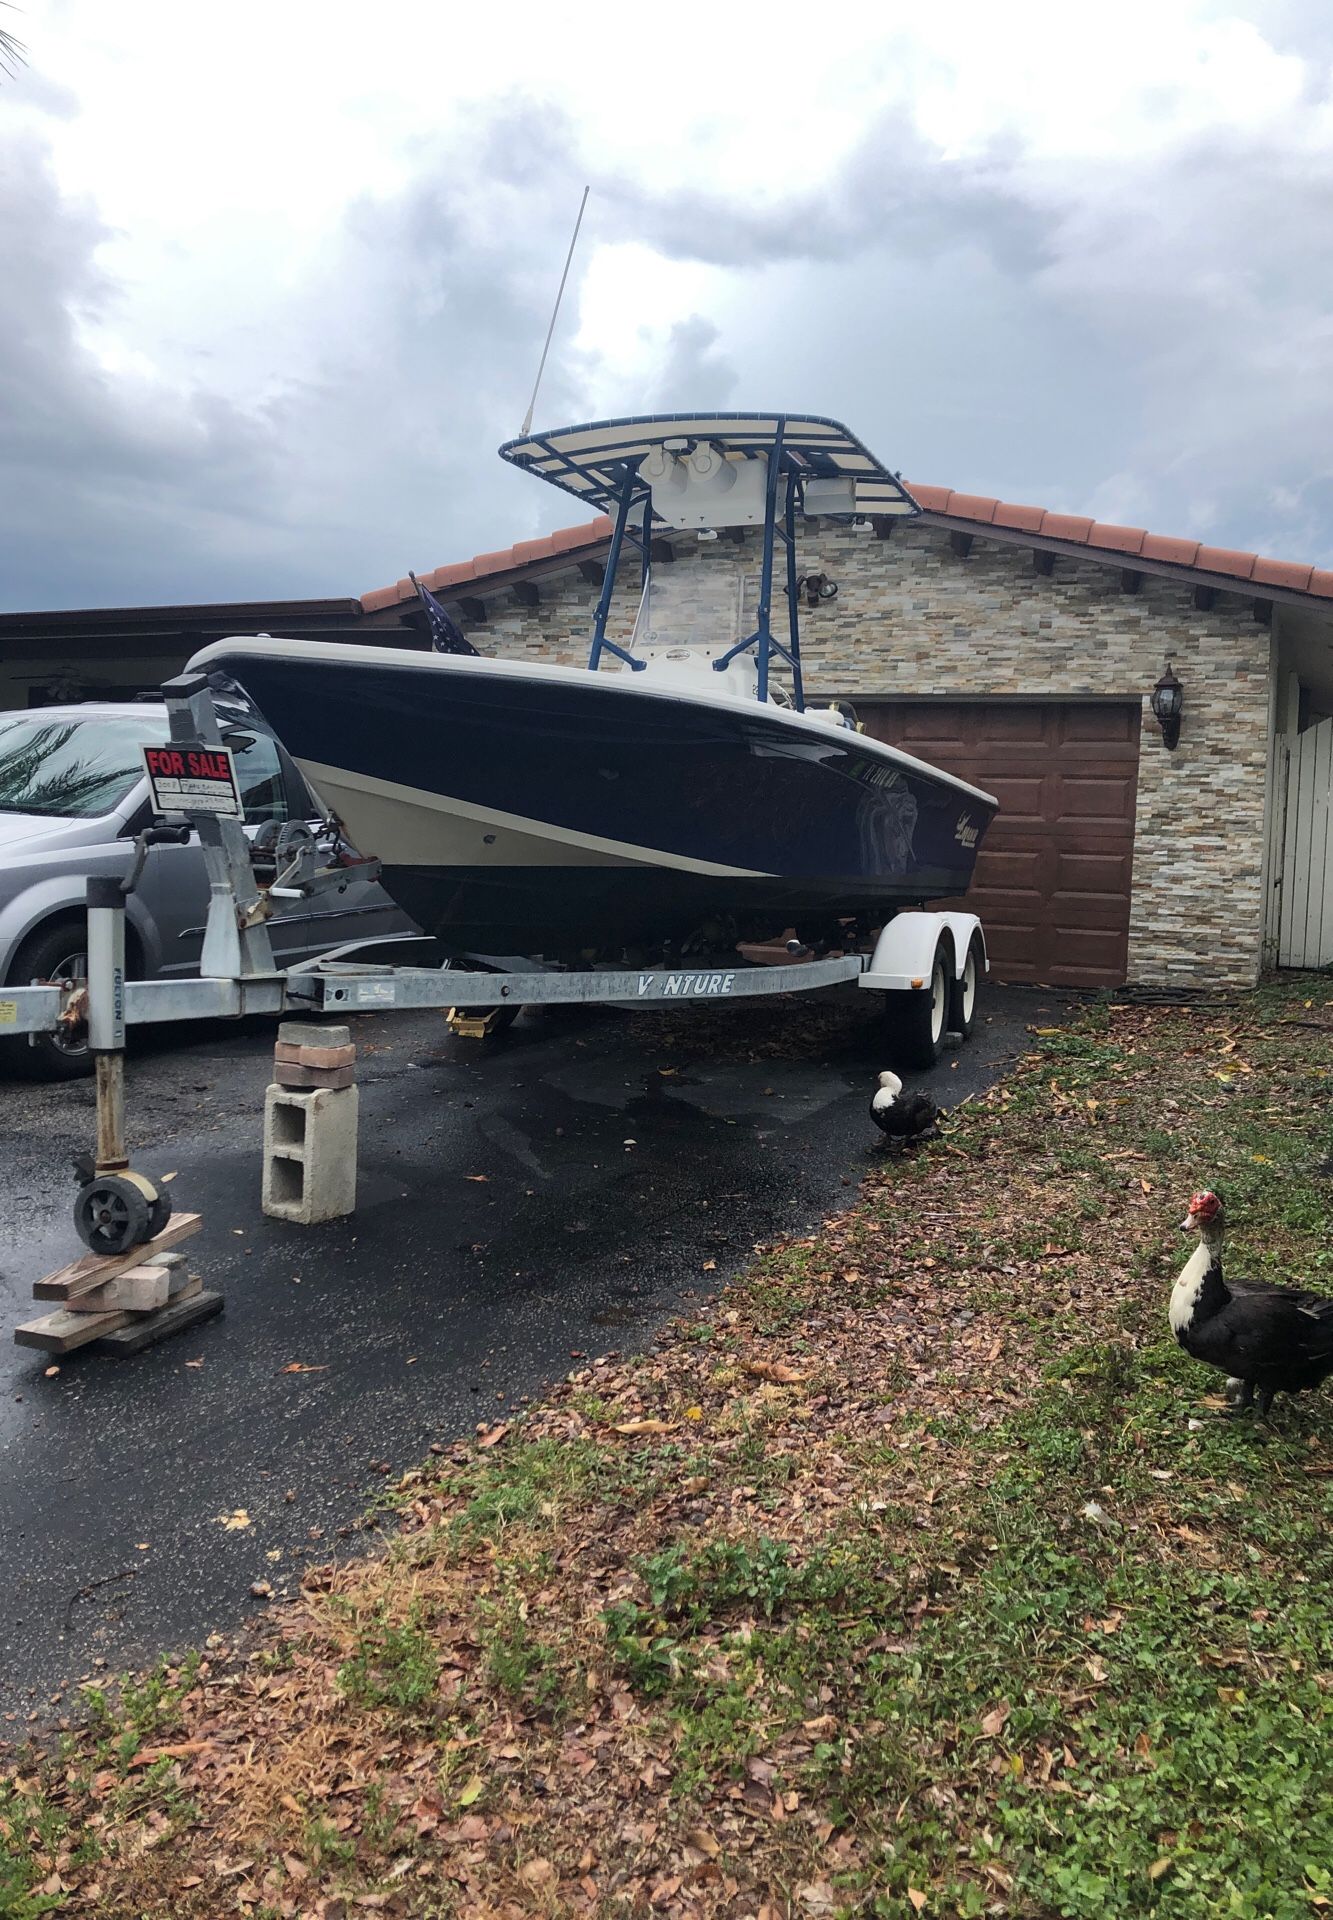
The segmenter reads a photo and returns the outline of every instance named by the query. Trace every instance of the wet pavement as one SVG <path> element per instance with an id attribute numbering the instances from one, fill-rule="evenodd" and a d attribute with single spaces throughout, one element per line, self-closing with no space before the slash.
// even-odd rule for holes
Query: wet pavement
<path id="1" fill-rule="evenodd" d="M 874 1000 L 854 993 L 796 1001 L 654 1013 L 529 1013 L 499 1042 L 456 1041 L 437 1015 L 358 1020 L 362 1179 L 355 1217 L 311 1230 L 267 1221 L 259 1210 L 261 1111 L 271 1063 L 272 1023 L 182 1028 L 137 1036 L 129 1067 L 129 1125 L 135 1166 L 170 1183 L 176 1209 L 203 1212 L 204 1230 L 185 1247 L 191 1269 L 226 1296 L 224 1316 L 129 1360 L 75 1352 L 47 1379 L 48 1357 L 9 1345 L 9 1327 L 38 1313 L 31 1282 L 74 1257 L 71 1155 L 92 1143 L 92 1088 L 0 1081 L 0 1660 L 0 1735 L 69 1709 L 51 1697 L 89 1673 L 135 1663 L 233 1627 L 256 1608 L 251 1582 L 295 1592 L 303 1565 L 372 1539 L 359 1522 L 383 1478 L 547 1389 L 583 1354 L 642 1349 L 663 1322 L 745 1265 L 756 1243 L 809 1226 L 852 1200 L 876 1139 L 866 1109 L 881 1061 Z M 973 1040 L 920 1080 L 947 1106 L 986 1085 L 1027 1043 L 1027 1025 L 1062 1018 L 1068 995 L 989 988 Z"/>

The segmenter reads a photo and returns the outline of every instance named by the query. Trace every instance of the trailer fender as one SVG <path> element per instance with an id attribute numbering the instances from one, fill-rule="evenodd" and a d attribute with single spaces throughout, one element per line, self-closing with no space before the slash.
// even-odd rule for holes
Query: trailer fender
<path id="1" fill-rule="evenodd" d="M 858 986 L 871 990 L 896 992 L 919 990 L 929 981 L 935 954 L 942 938 L 947 942 L 955 978 L 961 976 L 969 949 L 974 939 L 979 942 L 983 964 L 988 970 L 984 939 L 977 916 L 966 912 L 913 910 L 900 913 L 881 931 L 868 969 L 859 976 Z"/>

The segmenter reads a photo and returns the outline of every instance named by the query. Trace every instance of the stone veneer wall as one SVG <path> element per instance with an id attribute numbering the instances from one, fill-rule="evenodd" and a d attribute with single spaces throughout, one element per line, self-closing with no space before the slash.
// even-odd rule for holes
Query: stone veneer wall
<path id="1" fill-rule="evenodd" d="M 976 539 L 966 559 L 954 552 L 946 532 L 916 523 L 899 523 L 888 540 L 824 523 L 800 540 L 800 571 L 825 571 L 840 585 L 838 598 L 805 615 L 801 632 L 808 696 L 1116 696 L 1143 699 L 1128 978 L 1139 984 L 1252 986 L 1259 971 L 1269 698 L 1269 634 L 1239 598 L 1199 612 L 1188 587 L 1144 574 L 1138 594 L 1122 592 L 1118 566 L 1056 558 L 1052 576 L 1036 574 L 1030 549 Z M 487 653 L 575 665 L 584 663 L 597 589 L 572 570 L 542 581 L 536 609 L 490 602 L 488 623 L 474 635 Z M 759 538 L 751 533 L 742 545 L 677 537 L 675 569 L 742 568 L 757 581 Z M 1167 754 L 1145 698 L 1169 656 L 1185 686 L 1185 716 L 1179 748 Z M 610 634 L 623 639 L 632 626 L 638 593 L 627 584 L 618 593 Z M 775 619 L 786 606 L 780 589 L 774 596 Z"/>

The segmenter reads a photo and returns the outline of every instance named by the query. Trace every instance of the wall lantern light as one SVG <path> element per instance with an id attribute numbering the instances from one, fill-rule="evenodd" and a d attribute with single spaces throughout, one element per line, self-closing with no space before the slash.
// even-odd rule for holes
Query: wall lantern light
<path id="1" fill-rule="evenodd" d="M 1174 751 L 1179 739 L 1183 706 L 1183 688 L 1169 661 L 1150 695 L 1151 708 L 1160 725 L 1165 748 Z"/>

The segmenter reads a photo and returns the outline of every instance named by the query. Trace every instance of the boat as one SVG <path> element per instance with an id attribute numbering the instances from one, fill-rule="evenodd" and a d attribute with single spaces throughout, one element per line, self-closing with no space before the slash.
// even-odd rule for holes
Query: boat
<path id="1" fill-rule="evenodd" d="M 919 511 L 906 487 L 840 423 L 815 416 L 732 414 L 639 416 L 528 434 L 501 447 L 501 456 L 611 516 L 610 546 L 584 667 L 278 637 L 223 639 L 201 650 L 189 665 L 252 700 L 358 849 L 379 859 L 388 892 L 451 956 L 526 955 L 575 964 L 721 951 L 790 933 L 814 946 L 881 926 L 903 907 L 964 894 L 996 802 L 991 795 L 861 731 L 850 708 L 806 706 L 800 654 L 800 601 L 829 587 L 798 575 L 797 532 L 802 518 L 909 517 Z M 762 529 L 757 577 L 737 567 L 729 529 Z M 666 565 L 660 537 L 694 530 L 697 540 Z M 615 591 L 630 562 L 631 594 Z"/>

